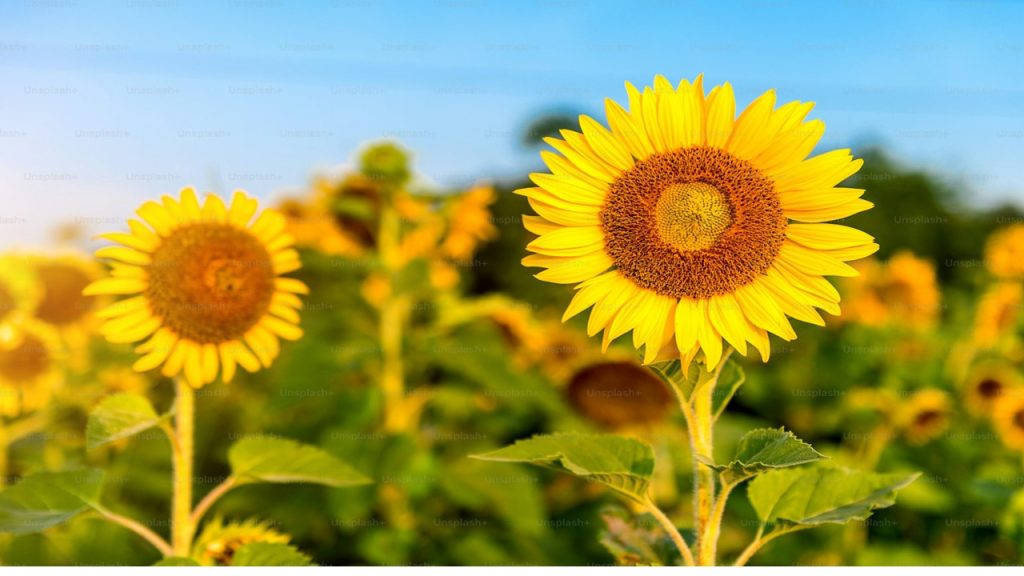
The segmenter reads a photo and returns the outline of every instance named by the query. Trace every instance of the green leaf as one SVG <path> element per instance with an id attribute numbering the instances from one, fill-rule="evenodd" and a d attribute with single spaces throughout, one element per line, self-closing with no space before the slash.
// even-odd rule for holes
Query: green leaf
<path id="1" fill-rule="evenodd" d="M 228 457 L 234 476 L 238 478 L 239 483 L 256 482 L 281 483 L 311 483 L 337 487 L 345 487 L 366 484 L 372 481 L 322 449 L 287 439 L 264 436 L 252 436 L 238 441 L 229 450 Z"/>
<path id="2" fill-rule="evenodd" d="M 235 553 L 232 562 L 232 566 L 314 566 L 310 558 L 291 545 L 280 543 L 258 542 L 252 542 L 239 547 Z"/>
<path id="3" fill-rule="evenodd" d="M 825 458 L 812 447 L 798 438 L 792 433 L 781 428 L 775 429 L 766 428 L 749 431 L 739 441 L 734 460 L 727 465 L 716 465 L 712 462 L 700 460 L 705 464 L 714 468 L 721 473 L 723 482 L 729 484 L 736 483 L 771 469 L 791 467 L 814 462 Z"/>
<path id="4" fill-rule="evenodd" d="M 570 473 L 576 476 L 604 484 L 625 495 L 640 502 L 646 501 L 648 488 L 654 467 L 654 455 L 651 447 L 634 439 L 610 434 L 589 435 L 570 433 L 540 435 L 488 453 L 471 456 L 478 459 L 491 461 L 528 463 Z"/>
<path id="5" fill-rule="evenodd" d="M 107 443 L 134 435 L 159 424 L 162 418 L 157 413 L 147 398 L 136 394 L 123 393 L 105 397 L 89 415 L 86 431 L 86 447 L 90 450 Z"/>
<path id="6" fill-rule="evenodd" d="M 152 566 L 199 566 L 198 563 L 190 558 L 182 557 L 175 557 L 170 557 L 164 558 L 153 564 Z"/>
<path id="7" fill-rule="evenodd" d="M 764 473 L 753 480 L 748 487 L 748 497 L 760 520 L 765 523 L 781 522 L 805 525 L 818 525 L 828 523 L 844 524 L 852 520 L 865 520 L 876 509 L 894 505 L 896 492 L 918 478 L 919 474 L 880 474 L 837 468 L 812 467 L 808 468 L 776 470 Z"/>
<path id="8" fill-rule="evenodd" d="M 601 510 L 601 517 L 605 525 L 600 537 L 600 543 L 615 559 L 617 565 L 634 566 L 659 566 L 670 565 L 669 561 L 675 549 L 658 524 L 649 514 L 636 517 L 619 507 L 607 507 Z"/>
<path id="9" fill-rule="evenodd" d="M 45 472 L 25 477 L 19 482 L 0 493 L 0 531 L 20 534 L 38 532 L 66 521 L 91 507 L 98 500 L 103 480 L 103 471 L 89 469 L 64 472 Z"/>
<path id="10" fill-rule="evenodd" d="M 649 368 L 668 385 L 685 399 L 689 398 L 693 391 L 699 384 L 703 370 L 700 362 L 693 362 L 687 372 L 683 371 L 681 363 L 678 359 L 669 361 L 650 364 Z"/>
<path id="11" fill-rule="evenodd" d="M 718 419 L 738 390 L 745 383 L 745 373 L 741 365 L 731 358 L 730 358 L 722 368 L 712 399 L 714 420 Z"/>

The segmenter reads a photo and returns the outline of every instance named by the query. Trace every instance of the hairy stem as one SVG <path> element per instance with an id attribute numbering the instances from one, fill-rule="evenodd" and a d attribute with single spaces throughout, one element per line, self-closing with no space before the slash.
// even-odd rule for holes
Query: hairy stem
<path id="1" fill-rule="evenodd" d="M 765 526 L 762 524 L 759 528 L 753 541 L 744 550 L 734 563 L 734 566 L 743 566 L 765 545 L 778 537 L 808 528 L 810 526 L 795 526 L 790 528 L 778 529 L 773 531 L 767 535 L 764 535 Z"/>
<path id="2" fill-rule="evenodd" d="M 648 512 L 653 515 L 672 540 L 682 557 L 686 566 L 694 566 L 695 562 L 692 552 L 679 531 L 671 520 L 648 498 L 646 505 Z"/>
<path id="3" fill-rule="evenodd" d="M 177 450 L 173 451 L 174 476 L 171 518 L 173 555 L 187 557 L 190 553 L 194 528 L 191 517 L 192 511 L 192 491 L 194 438 L 195 392 L 183 378 L 175 378 L 176 400 L 175 434 Z"/>

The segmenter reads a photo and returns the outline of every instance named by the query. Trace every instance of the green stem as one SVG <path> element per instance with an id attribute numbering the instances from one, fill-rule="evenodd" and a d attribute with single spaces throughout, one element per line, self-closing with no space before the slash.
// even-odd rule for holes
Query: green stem
<path id="1" fill-rule="evenodd" d="M 229 476 L 222 482 L 211 490 L 196 506 L 191 515 L 191 522 L 194 527 L 198 526 L 199 522 L 208 510 L 225 494 L 236 486 L 236 478 L 233 476 Z"/>
<path id="2" fill-rule="evenodd" d="M 146 540 L 156 548 L 159 552 L 165 556 L 171 556 L 175 554 L 172 548 L 164 539 L 154 532 L 140 523 L 127 517 L 112 512 L 101 506 L 94 504 L 93 508 L 106 520 L 124 527 L 130 530 Z"/>
<path id="3" fill-rule="evenodd" d="M 381 306 L 379 321 L 380 340 L 383 364 L 381 378 L 381 383 L 384 400 L 384 427 L 388 432 L 399 433 L 407 429 L 408 425 L 405 408 L 405 393 L 404 370 L 402 352 L 403 329 L 406 313 L 404 299 L 395 295 L 396 284 L 395 279 L 399 265 L 401 233 L 400 217 L 389 201 L 385 202 L 381 211 L 379 233 L 379 253 L 382 265 L 387 278 L 389 292 Z"/>
<path id="4" fill-rule="evenodd" d="M 711 526 L 713 510 L 715 503 L 715 474 L 713 469 L 701 462 L 698 456 L 704 459 L 711 459 L 713 447 L 713 427 L 712 398 L 715 382 L 713 378 L 699 390 L 695 390 L 693 400 L 693 433 L 691 437 L 691 446 L 694 456 L 694 502 L 695 528 L 698 535 L 698 564 L 704 566 L 712 566 L 715 562 L 715 547 L 710 535 L 717 530 Z"/>
<path id="5" fill-rule="evenodd" d="M 751 558 L 755 554 L 765 545 L 778 537 L 808 528 L 810 526 L 795 526 L 788 528 L 776 530 L 770 533 L 766 536 L 763 535 L 765 527 L 763 523 L 759 528 L 753 540 L 735 561 L 734 566 L 744 566 Z"/>
<path id="6" fill-rule="evenodd" d="M 177 449 L 173 452 L 174 460 L 174 475 L 171 519 L 172 527 L 172 548 L 174 556 L 189 557 L 194 529 L 191 517 L 192 511 L 192 495 L 194 438 L 195 392 L 183 378 L 176 378 L 176 424 L 175 435 Z"/>
<path id="7" fill-rule="evenodd" d="M 671 520 L 649 498 L 645 504 L 648 511 L 660 524 L 672 540 L 681 555 L 686 566 L 695 566 L 695 561 L 692 552 L 679 531 Z"/>

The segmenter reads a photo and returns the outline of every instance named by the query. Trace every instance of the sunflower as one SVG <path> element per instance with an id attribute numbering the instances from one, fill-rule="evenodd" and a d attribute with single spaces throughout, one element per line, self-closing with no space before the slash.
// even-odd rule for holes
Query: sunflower
<path id="1" fill-rule="evenodd" d="M 544 281 L 579 285 L 564 316 L 565 320 L 593 306 L 587 331 L 592 336 L 604 330 L 604 344 L 632 330 L 634 347 L 644 347 L 644 363 L 679 356 L 687 365 L 701 349 L 709 369 L 717 365 L 723 354 L 722 338 L 744 355 L 749 341 L 766 361 L 770 353 L 768 332 L 790 341 L 796 337 L 787 316 L 819 325 L 824 323 L 816 308 L 838 315 L 839 294 L 823 275 L 852 276 L 857 272 L 845 262 L 873 254 L 878 248 L 872 237 L 854 228 L 822 222 L 847 217 L 873 206 L 860 197 L 864 190 L 834 187 L 862 166 L 844 149 L 807 158 L 825 130 L 821 120 L 804 121 L 813 104 L 794 102 L 775 108 L 775 91 L 765 92 L 734 120 L 734 93 L 727 83 L 705 95 L 701 78 L 674 86 L 659 76 L 653 86 L 640 91 L 627 83 L 629 111 L 606 99 L 610 130 L 585 115 L 580 117 L 582 132 L 562 130 L 562 139 L 545 139 L 559 153 L 541 152 L 551 172 L 530 175 L 536 187 L 516 191 L 526 196 L 537 215 L 524 216 L 524 226 L 539 237 L 531 242 L 523 265 L 546 268 L 536 276 Z"/>
<path id="2" fill-rule="evenodd" d="M 651 425 L 664 419 L 672 406 L 672 393 L 661 379 L 634 362 L 624 361 L 602 361 L 587 366 L 576 372 L 569 381 L 566 392 L 569 402 L 577 412 L 604 427 L 615 429 L 636 425 Z"/>
<path id="3" fill-rule="evenodd" d="M 901 408 L 899 415 L 899 423 L 905 437 L 910 444 L 917 445 L 922 445 L 934 439 L 943 433 L 949 426 L 952 408 L 949 396 L 945 391 L 937 389 L 922 389 L 912 394 L 908 400 Z"/>
<path id="4" fill-rule="evenodd" d="M 1024 451 L 1024 393 L 1019 392 L 1003 395 L 996 404 L 993 416 L 995 427 L 1004 444 L 1011 449 Z"/>
<path id="5" fill-rule="evenodd" d="M 992 415 L 995 406 L 1004 395 L 1014 393 L 1022 388 L 1022 381 L 1018 372 L 1012 365 L 998 361 L 988 361 L 971 370 L 965 383 L 963 392 L 966 406 L 971 413 L 977 416 L 987 417 Z"/>
<path id="6" fill-rule="evenodd" d="M 861 261 L 854 266 L 859 272 L 859 276 L 843 279 L 843 295 L 848 301 L 844 318 L 869 326 L 907 326 L 920 329 L 933 327 L 939 314 L 941 296 L 937 282 L 934 264 L 927 260 L 919 258 L 909 252 L 901 251 L 894 255 L 884 264 L 875 260 Z"/>
<path id="7" fill-rule="evenodd" d="M 32 319 L 21 323 L 9 330 L 5 330 L 0 343 L 0 416 L 13 417 L 37 410 L 45 405 L 51 397 L 53 388 L 60 383 L 61 376 L 59 351 L 60 345 L 59 339 L 53 328 Z"/>
<path id="8" fill-rule="evenodd" d="M 100 299 L 83 293 L 83 289 L 101 275 L 101 271 L 91 259 L 77 253 L 68 253 L 55 256 L 35 256 L 31 258 L 32 266 L 41 288 L 41 296 L 34 310 L 34 317 L 56 328 L 63 336 L 81 337 L 95 321 L 94 313 L 100 304 Z"/>
<path id="9" fill-rule="evenodd" d="M 1024 224 L 1015 224 L 992 233 L 986 245 L 985 254 L 986 268 L 995 276 L 1003 278 L 1024 278 Z"/>
<path id="10" fill-rule="evenodd" d="M 301 336 L 298 310 L 302 304 L 297 294 L 308 294 L 308 288 L 298 280 L 280 276 L 301 268 L 298 253 L 292 248 L 293 238 L 284 231 L 284 216 L 268 209 L 254 219 L 258 201 L 237 190 L 228 208 L 218 196 L 209 195 L 201 206 L 192 188 L 184 188 L 179 200 L 165 195 L 161 203 L 149 200 L 136 211 L 142 220 L 129 220 L 130 233 L 107 233 L 101 237 L 122 244 L 99 249 L 96 256 L 113 260 L 111 275 L 86 287 L 86 295 L 106 294 L 131 296 L 104 308 L 98 315 L 106 320 L 100 331 L 112 342 L 123 343 L 147 340 L 135 349 L 142 356 L 133 367 L 140 372 L 162 366 L 162 374 L 170 378 L 184 371 L 186 382 L 197 388 L 216 379 L 219 371 L 224 382 L 230 382 L 239 364 L 250 373 L 269 366 L 280 350 L 278 339 L 295 340 Z"/>
<path id="11" fill-rule="evenodd" d="M 1001 340 L 1015 329 L 1019 316 L 1021 304 L 1024 297 L 1024 290 L 1018 282 L 998 282 L 989 288 L 981 297 L 976 313 L 973 335 L 974 343 L 983 348 L 989 348 L 995 346 Z"/>
<path id="12" fill-rule="evenodd" d="M 313 248 L 327 255 L 353 257 L 361 255 L 366 249 L 359 240 L 341 230 L 331 214 L 321 206 L 299 198 L 288 198 L 279 203 L 276 208 L 286 219 L 285 231 L 294 238 L 297 246 Z"/>
<path id="13" fill-rule="evenodd" d="M 247 544 L 257 542 L 288 544 L 290 540 L 289 536 L 273 529 L 269 522 L 252 519 L 228 522 L 219 517 L 216 517 L 205 524 L 203 531 L 193 546 L 192 557 L 203 566 L 230 566 L 234 556 L 238 549 Z"/>
<path id="14" fill-rule="evenodd" d="M 464 261 L 470 259 L 481 243 L 491 240 L 497 236 L 497 230 L 493 224 L 489 206 L 494 203 L 496 196 L 494 190 L 489 186 L 476 186 L 457 197 L 450 208 L 449 229 L 440 247 L 442 253 L 445 257 L 458 261 Z"/>
<path id="15" fill-rule="evenodd" d="M 41 296 L 41 288 L 37 278 L 25 257 L 8 254 L 0 256 L 0 326 L 18 322 L 25 317 L 30 315 L 37 305 Z"/>

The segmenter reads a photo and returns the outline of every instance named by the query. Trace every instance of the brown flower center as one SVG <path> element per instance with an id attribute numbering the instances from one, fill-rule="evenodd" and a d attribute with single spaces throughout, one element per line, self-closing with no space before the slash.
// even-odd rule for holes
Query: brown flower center
<path id="1" fill-rule="evenodd" d="M 700 299 L 733 292 L 766 272 L 778 254 L 784 240 L 787 222 L 772 182 L 749 163 L 719 149 L 698 146 L 657 154 L 637 163 L 611 184 L 601 218 L 606 250 L 620 272 L 639 286 L 671 297 Z"/>
<path id="2" fill-rule="evenodd" d="M 59 326 L 74 323 L 91 311 L 95 301 L 94 297 L 84 296 L 81 291 L 92 281 L 87 273 L 78 267 L 60 262 L 45 262 L 37 265 L 36 271 L 43 288 L 43 296 L 36 310 L 36 316 L 45 322 Z"/>
<path id="3" fill-rule="evenodd" d="M 671 405 L 671 396 L 664 383 L 648 371 L 630 362 L 604 362 L 586 367 L 575 374 L 570 380 L 567 392 L 571 404 L 583 415 L 599 423 L 612 428 L 635 423 L 649 423 L 662 419 Z"/>
<path id="4" fill-rule="evenodd" d="M 166 238 L 154 252 L 148 269 L 149 283 L 146 293 L 154 313 L 163 319 L 164 324 L 183 337 L 202 343 L 218 343 L 242 337 L 266 312 L 275 288 L 275 277 L 270 256 L 258 239 L 249 232 L 227 224 L 215 223 L 198 223 L 179 228 Z"/>
<path id="5" fill-rule="evenodd" d="M 986 399 L 992 399 L 997 397 L 1002 393 L 1003 385 L 998 381 L 991 378 L 986 378 L 979 383 L 977 388 L 979 395 Z"/>
<path id="6" fill-rule="evenodd" d="M 18 383 L 27 382 L 42 375 L 49 369 L 51 357 L 48 350 L 40 339 L 31 335 L 25 335 L 18 345 L 10 349 L 0 349 L 0 375 L 10 381 Z"/>

